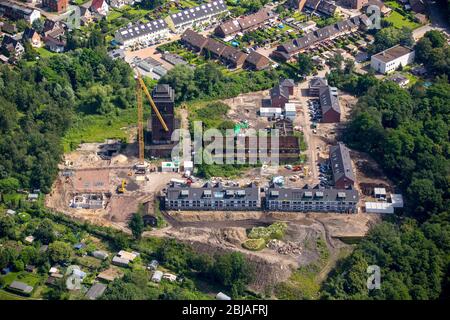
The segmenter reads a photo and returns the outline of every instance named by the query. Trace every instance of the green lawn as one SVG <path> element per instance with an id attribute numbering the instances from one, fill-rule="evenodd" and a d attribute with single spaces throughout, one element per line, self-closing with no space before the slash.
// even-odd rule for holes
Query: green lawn
<path id="1" fill-rule="evenodd" d="M 412 29 L 419 28 L 420 24 L 410 20 L 399 13 L 397 11 L 393 10 L 389 17 L 386 17 L 385 20 L 392 23 L 394 27 L 395 27 L 400 29 L 404 27 L 408 27 Z"/>
<path id="2" fill-rule="evenodd" d="M 57 53 L 52 52 L 48 50 L 43 47 L 39 48 L 35 48 L 35 49 L 41 57 L 46 58 L 50 57 L 56 54 Z"/>
<path id="3" fill-rule="evenodd" d="M 0 301 L 5 300 L 30 300 L 25 297 L 13 294 L 14 293 L 10 293 L 3 290 L 0 290 Z"/>
<path id="4" fill-rule="evenodd" d="M 101 142 L 108 138 L 128 140 L 128 130 L 125 129 L 131 125 L 135 125 L 137 120 L 137 111 L 134 109 L 119 110 L 119 115 L 90 115 L 84 116 L 74 123 L 63 138 L 64 151 L 68 152 L 74 148 L 79 144 L 85 142 Z"/>

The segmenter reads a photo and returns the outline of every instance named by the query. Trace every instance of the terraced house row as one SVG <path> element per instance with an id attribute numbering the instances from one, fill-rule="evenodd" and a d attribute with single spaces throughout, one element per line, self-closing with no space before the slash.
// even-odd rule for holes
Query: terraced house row
<path id="1" fill-rule="evenodd" d="M 261 70 L 269 68 L 271 64 L 270 60 L 257 52 L 253 51 L 249 54 L 247 54 L 236 48 L 223 44 L 223 43 L 213 39 L 205 37 L 190 29 L 187 29 L 181 37 L 181 43 L 189 49 L 197 53 L 205 55 L 207 58 L 221 61 L 224 64 L 232 68 L 240 68 L 242 67 L 254 70 Z"/>
<path id="2" fill-rule="evenodd" d="M 207 3 L 172 14 L 163 19 L 154 20 L 146 23 L 136 23 L 118 30 L 115 35 L 115 40 L 125 47 L 130 47 L 138 45 L 148 46 L 167 38 L 171 32 L 176 33 L 181 33 L 189 28 L 202 29 L 206 26 L 216 23 L 220 17 L 228 15 L 229 12 L 226 5 L 223 0 L 218 0 Z"/>
<path id="3" fill-rule="evenodd" d="M 325 212 L 348 213 L 356 213 L 359 196 L 357 191 L 352 189 L 320 189 L 310 188 L 306 186 L 303 188 L 285 188 L 272 186 L 264 190 L 265 197 L 261 197 L 261 189 L 254 183 L 244 187 L 233 187 L 225 186 L 220 183 L 214 185 L 210 183 L 206 183 L 203 187 L 195 187 L 180 185 L 173 182 L 168 188 L 165 195 L 165 209 L 170 210 L 218 210 L 222 211 L 229 210 L 237 211 L 256 210 L 286 211 L 301 212 Z"/>
<path id="4" fill-rule="evenodd" d="M 316 45 L 324 41 L 331 40 L 344 35 L 353 33 L 361 29 L 366 30 L 371 24 L 370 19 L 364 14 L 342 21 L 340 21 L 334 24 L 307 33 L 302 37 L 289 41 L 278 46 L 276 50 L 272 53 L 273 57 L 286 61 L 290 60 L 294 56 L 304 51 L 314 45 Z"/>

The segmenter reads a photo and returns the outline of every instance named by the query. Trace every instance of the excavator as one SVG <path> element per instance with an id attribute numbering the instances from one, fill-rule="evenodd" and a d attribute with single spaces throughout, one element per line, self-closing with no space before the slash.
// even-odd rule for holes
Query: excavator
<path id="1" fill-rule="evenodd" d="M 117 192 L 120 193 L 125 193 L 126 189 L 126 180 L 124 179 L 122 179 L 121 185 L 118 187 Z"/>
<path id="2" fill-rule="evenodd" d="M 139 162 L 136 166 L 136 173 L 145 173 L 146 169 L 144 159 L 144 131 L 143 108 L 142 91 L 145 93 L 146 97 L 162 126 L 165 131 L 169 131 L 169 129 L 158 109 L 153 100 L 146 86 L 138 69 L 135 67 L 136 75 L 136 91 L 138 115 L 138 135 L 139 157 Z"/>

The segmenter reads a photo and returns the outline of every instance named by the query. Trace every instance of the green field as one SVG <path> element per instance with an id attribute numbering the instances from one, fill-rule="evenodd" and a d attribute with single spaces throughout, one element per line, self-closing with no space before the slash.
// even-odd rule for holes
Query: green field
<path id="1" fill-rule="evenodd" d="M 397 11 L 393 10 L 389 17 L 385 18 L 385 20 L 392 23 L 394 27 L 399 28 L 407 27 L 413 29 L 417 28 L 421 25 L 405 17 L 399 13 Z"/>
<path id="2" fill-rule="evenodd" d="M 38 52 L 38 53 L 41 57 L 46 58 L 50 57 L 56 54 L 57 53 L 52 52 L 48 50 L 43 47 L 39 48 L 35 48 L 36 52 Z"/>
<path id="3" fill-rule="evenodd" d="M 117 115 L 91 115 L 83 116 L 73 124 L 64 137 L 63 142 L 64 152 L 69 152 L 79 144 L 86 142 L 101 142 L 108 138 L 117 139 L 123 139 L 124 141 L 128 141 L 128 132 L 127 128 L 131 125 L 135 125 L 137 118 L 137 111 L 134 109 L 119 110 Z"/>
<path id="4" fill-rule="evenodd" d="M 0 290 L 0 301 L 3 300 L 30 300 L 26 298 L 25 297 L 19 296 L 12 293 L 7 292 L 3 290 Z"/>

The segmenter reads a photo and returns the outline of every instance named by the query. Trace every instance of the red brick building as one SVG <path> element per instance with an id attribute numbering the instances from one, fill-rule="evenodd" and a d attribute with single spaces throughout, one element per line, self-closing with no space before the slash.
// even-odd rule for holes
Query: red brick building
<path id="1" fill-rule="evenodd" d="M 43 8 L 46 8 L 53 12 L 59 12 L 57 13 L 64 12 L 67 10 L 69 2 L 68 0 L 42 0 L 42 4 Z"/>

